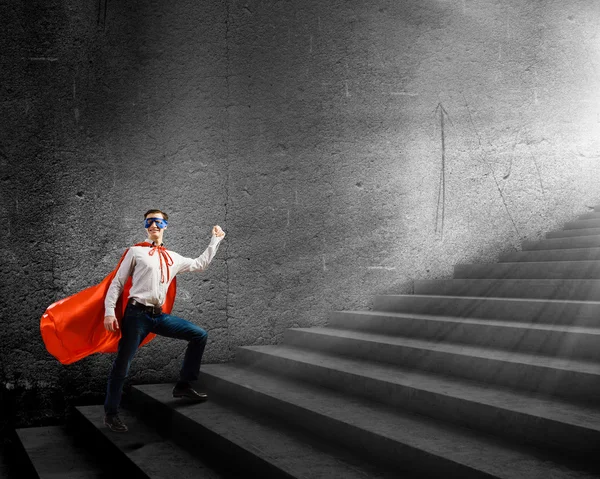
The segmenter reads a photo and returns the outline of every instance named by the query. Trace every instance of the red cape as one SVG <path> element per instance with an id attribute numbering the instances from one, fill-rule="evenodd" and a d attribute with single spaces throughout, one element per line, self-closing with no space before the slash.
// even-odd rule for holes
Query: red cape
<path id="1" fill-rule="evenodd" d="M 131 276 L 126 282 L 122 293 L 116 305 L 115 314 L 119 323 L 119 330 L 115 333 L 107 331 L 104 327 L 104 300 L 109 287 L 128 250 L 123 253 L 116 268 L 98 284 L 66 298 L 58 301 L 49 306 L 41 317 L 40 326 L 41 335 L 47 350 L 62 364 L 70 364 L 94 353 L 109 353 L 116 352 L 121 334 L 121 321 L 127 304 L 127 300 L 131 286 Z M 162 309 L 167 314 L 171 312 L 176 294 L 176 278 L 172 279 Z M 150 332 L 140 345 L 140 347 L 152 340 L 156 335 Z M 143 242 L 134 246 L 151 246 L 151 243 Z"/>

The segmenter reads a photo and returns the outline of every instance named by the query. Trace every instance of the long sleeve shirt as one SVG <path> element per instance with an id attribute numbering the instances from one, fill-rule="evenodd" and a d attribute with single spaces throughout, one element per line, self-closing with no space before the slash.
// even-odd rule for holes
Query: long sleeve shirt
<path id="1" fill-rule="evenodd" d="M 125 283 L 129 276 L 132 276 L 132 285 L 127 299 L 132 298 L 145 305 L 152 306 L 160 306 L 164 303 L 169 285 L 175 276 L 181 272 L 192 272 L 205 270 L 216 254 L 220 241 L 225 237 L 218 237 L 213 235 L 209 245 L 203 253 L 195 259 L 184 257 L 172 251 L 167 250 L 174 263 L 169 267 L 170 275 L 168 282 L 164 271 L 162 277 L 165 282 L 161 282 L 160 254 L 149 255 L 150 248 L 142 246 L 134 246 L 130 247 L 121 264 L 107 292 L 105 299 L 105 316 L 114 316 L 116 304 L 123 290 Z"/>

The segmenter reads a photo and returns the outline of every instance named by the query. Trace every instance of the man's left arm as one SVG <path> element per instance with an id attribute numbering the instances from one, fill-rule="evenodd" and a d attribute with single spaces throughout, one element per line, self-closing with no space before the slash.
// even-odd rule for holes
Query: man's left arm
<path id="1" fill-rule="evenodd" d="M 192 258 L 188 258 L 178 255 L 178 264 L 177 273 L 184 272 L 200 272 L 206 269 L 214 257 L 218 249 L 220 243 L 225 236 L 224 232 L 218 225 L 213 227 L 211 240 L 208 247 L 206 249 L 200 256 L 194 259 Z"/>

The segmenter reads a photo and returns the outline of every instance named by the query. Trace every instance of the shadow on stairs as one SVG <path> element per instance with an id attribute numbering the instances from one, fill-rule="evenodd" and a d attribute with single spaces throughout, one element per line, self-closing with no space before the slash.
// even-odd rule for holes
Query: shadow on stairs
<path id="1" fill-rule="evenodd" d="M 524 242 L 523 251 L 504 255 L 496 264 L 456 265 L 453 280 L 415 282 L 414 294 L 378 296 L 373 311 L 332 311 L 328 327 L 289 329 L 281 345 L 240 347 L 234 363 L 204 365 L 202 377 L 210 398 L 206 403 L 190 404 L 171 398 L 171 384 L 133 386 L 122 415 L 131 432 L 115 435 L 102 426 L 102 406 L 79 407 L 72 427 L 22 429 L 17 432 L 40 477 L 107 477 L 125 469 L 132 476 L 160 478 L 211 477 L 376 478 L 600 478 L 600 333 L 600 208 L 537 242 Z"/>

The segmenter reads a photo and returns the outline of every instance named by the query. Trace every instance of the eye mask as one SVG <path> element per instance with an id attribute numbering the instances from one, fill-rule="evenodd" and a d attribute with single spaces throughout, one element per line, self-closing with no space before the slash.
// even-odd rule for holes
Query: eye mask
<path id="1" fill-rule="evenodd" d="M 161 218 L 146 218 L 145 221 L 145 227 L 146 229 L 150 228 L 152 224 L 156 223 L 157 226 L 161 229 L 165 228 L 168 224 L 167 221 Z"/>

